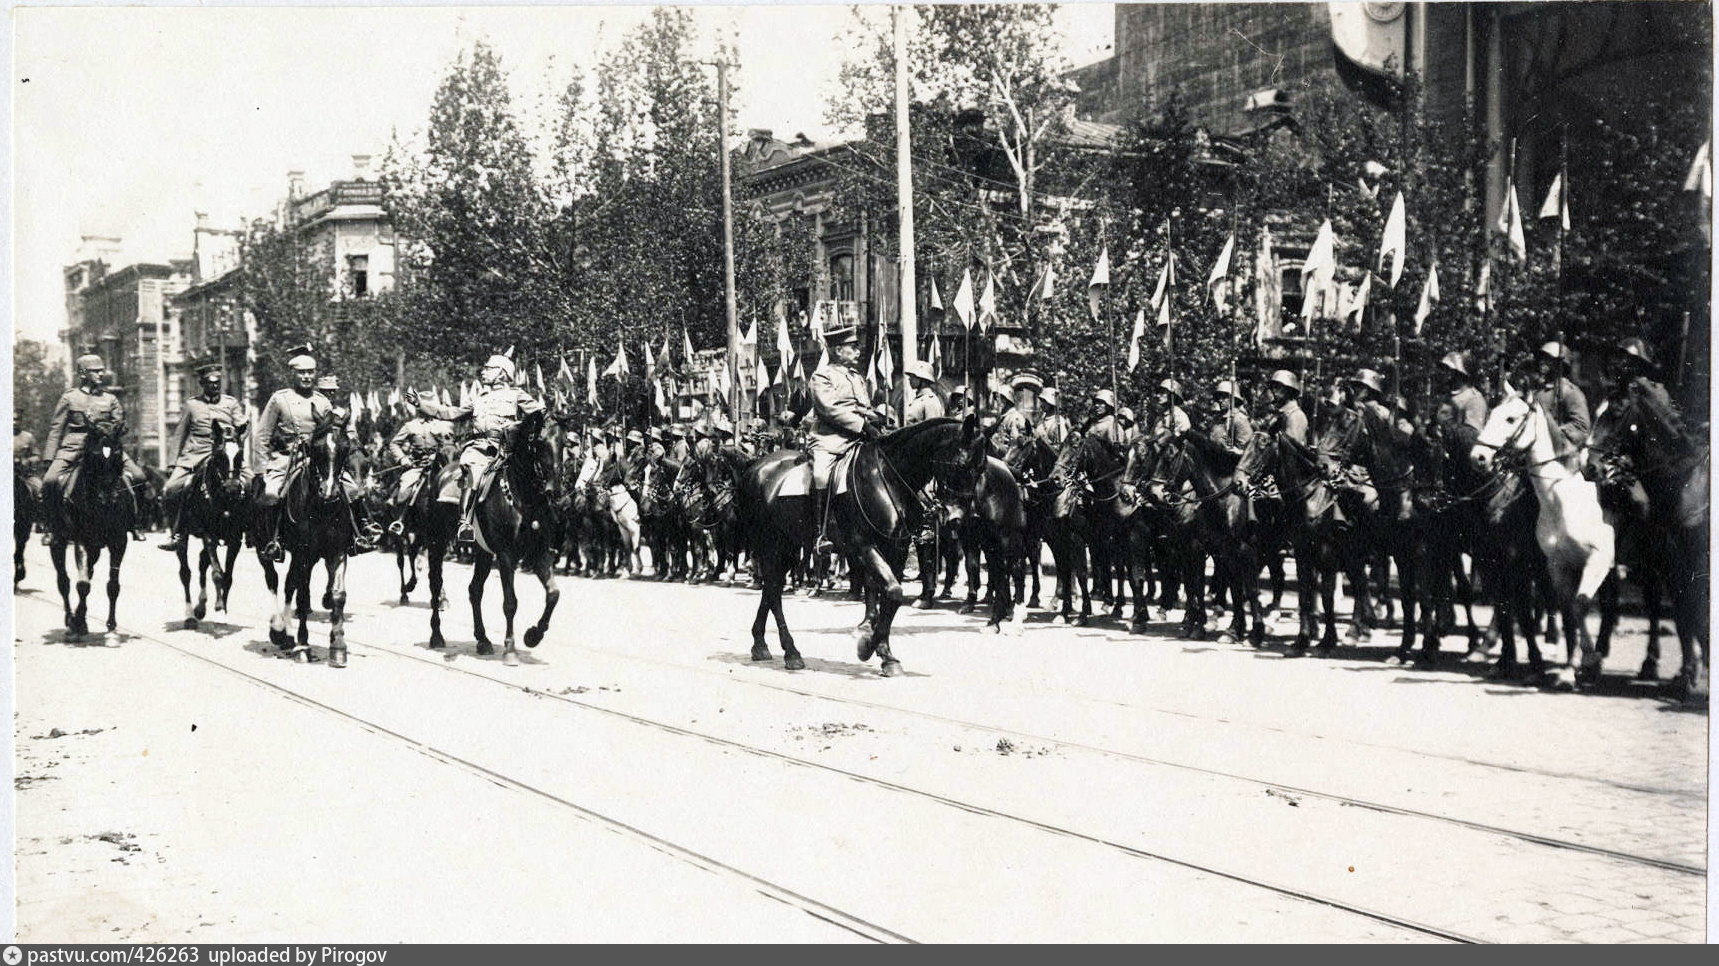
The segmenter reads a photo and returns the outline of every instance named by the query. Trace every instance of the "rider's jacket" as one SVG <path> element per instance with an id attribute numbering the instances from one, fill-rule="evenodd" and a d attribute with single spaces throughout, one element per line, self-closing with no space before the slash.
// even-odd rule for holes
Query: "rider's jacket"
<path id="1" fill-rule="evenodd" d="M 1054 412 L 1042 415 L 1033 431 L 1033 436 L 1054 449 L 1059 449 L 1072 433 L 1072 427 L 1067 417 Z"/>
<path id="2" fill-rule="evenodd" d="M 1000 418 L 994 438 L 998 448 L 1005 452 L 1011 452 L 1032 435 L 1035 428 L 1035 420 L 1023 409 L 1016 407 L 1008 410 Z"/>
<path id="3" fill-rule="evenodd" d="M 1252 438 L 1254 430 L 1245 412 L 1240 407 L 1233 407 L 1226 410 L 1209 432 L 1210 439 L 1232 456 L 1240 456 Z"/>
<path id="4" fill-rule="evenodd" d="M 388 446 L 390 456 L 396 464 L 410 463 L 439 451 L 451 442 L 454 428 L 448 421 L 417 416 L 402 424 L 391 439 Z"/>
<path id="5" fill-rule="evenodd" d="M 1579 449 L 1586 444 L 1591 426 L 1588 406 L 1584 393 L 1573 383 L 1561 376 L 1552 383 L 1535 390 L 1534 401 L 1545 412 L 1563 443 L 1558 447 L 1560 454 Z"/>
<path id="6" fill-rule="evenodd" d="M 1477 434 L 1483 429 L 1488 413 L 1488 406 L 1483 393 L 1473 386 L 1465 385 L 1449 394 L 1450 399 L 1460 421 L 1470 427 Z"/>
<path id="7" fill-rule="evenodd" d="M 1106 440 L 1116 447 L 1118 451 L 1125 451 L 1129 442 L 1129 437 L 1114 414 L 1107 414 L 1099 419 L 1090 426 L 1087 431 L 1087 436 Z"/>
<path id="8" fill-rule="evenodd" d="M 227 439 L 240 439 L 249 427 L 243 404 L 233 396 L 223 394 L 213 403 L 201 395 L 185 401 L 183 413 L 174 435 L 177 453 L 173 466 L 190 469 L 211 452 L 215 424 L 220 424 Z"/>
<path id="9" fill-rule="evenodd" d="M 437 418 L 451 421 L 470 420 L 471 436 L 493 440 L 499 439 L 516 426 L 524 415 L 540 411 L 544 408 L 543 403 L 523 389 L 513 386 L 479 386 L 474 397 L 465 406 L 448 406 L 425 399 L 420 400 L 419 407 L 422 412 Z"/>
<path id="10" fill-rule="evenodd" d="M 1307 418 L 1297 399 L 1291 398 L 1278 407 L 1272 418 L 1272 431 L 1282 434 L 1302 445 L 1307 445 L 1309 428 Z"/>
<path id="11" fill-rule="evenodd" d="M 1173 405 L 1169 408 L 1168 412 L 1159 418 L 1153 426 L 1151 434 L 1154 438 L 1160 440 L 1178 437 L 1192 429 L 1192 422 L 1182 407 Z"/>
<path id="12" fill-rule="evenodd" d="M 820 367 L 811 375 L 810 384 L 813 406 L 813 416 L 809 430 L 813 448 L 835 453 L 844 452 L 863 437 L 867 417 L 871 411 L 867 402 L 869 391 L 862 377 L 847 367 L 832 363 Z"/>
<path id="13" fill-rule="evenodd" d="M 903 421 L 904 425 L 911 425 L 915 423 L 944 416 L 945 412 L 944 404 L 933 389 L 927 386 L 920 389 L 906 407 Z"/>
<path id="14" fill-rule="evenodd" d="M 124 419 L 124 408 L 117 396 L 98 387 L 94 392 L 80 386 L 66 391 L 58 401 L 52 420 L 45 450 L 53 458 L 74 459 L 81 453 L 89 429 L 96 424 L 115 425 Z"/>
<path id="15" fill-rule="evenodd" d="M 332 405 L 326 397 L 314 390 L 304 393 L 292 388 L 283 388 L 275 392 L 266 403 L 257 423 L 255 438 L 260 445 L 253 445 L 251 457 L 253 471 L 260 472 L 271 457 L 287 454 L 298 442 L 310 435 L 319 419 L 332 409 Z"/>

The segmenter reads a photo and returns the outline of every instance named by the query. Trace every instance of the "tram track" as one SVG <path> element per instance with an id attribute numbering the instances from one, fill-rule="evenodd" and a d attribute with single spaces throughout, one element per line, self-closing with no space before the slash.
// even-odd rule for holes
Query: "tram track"
<path id="1" fill-rule="evenodd" d="M 404 652 L 347 634 L 348 647 L 471 677 L 535 698 L 544 698 L 662 733 L 692 739 L 748 755 L 835 776 L 973 815 L 1003 821 L 1056 837 L 1095 845 L 1134 859 L 1165 864 L 1310 904 L 1439 941 L 1475 945 L 1489 940 L 1280 883 L 1120 842 L 1110 838 L 770 749 L 504 680 L 433 658 Z M 246 682 L 406 746 L 433 759 L 511 789 L 540 798 L 581 817 L 703 869 L 743 882 L 764 894 L 871 941 L 883 943 L 914 943 L 909 937 L 568 798 L 375 721 L 145 631 L 121 624 L 122 633 L 227 672 Z M 41 598 L 18 598 L 51 607 Z"/>

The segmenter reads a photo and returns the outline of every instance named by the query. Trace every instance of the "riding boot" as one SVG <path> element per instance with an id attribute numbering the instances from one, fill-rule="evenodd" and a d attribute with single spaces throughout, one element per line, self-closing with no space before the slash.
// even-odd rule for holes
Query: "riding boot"
<path id="1" fill-rule="evenodd" d="M 173 523 L 171 527 L 170 538 L 166 543 L 160 545 L 160 549 L 171 552 L 179 552 L 185 548 L 187 541 L 187 535 L 183 527 L 183 499 L 174 501 L 173 512 Z"/>
<path id="2" fill-rule="evenodd" d="M 813 511 L 818 514 L 819 524 L 817 537 L 813 551 L 818 554 L 831 553 L 834 549 L 833 543 L 828 539 L 827 532 L 828 520 L 827 487 L 813 487 L 811 494 Z"/>
<path id="3" fill-rule="evenodd" d="M 267 540 L 259 553 L 276 563 L 284 563 L 286 555 L 280 540 L 279 527 L 281 516 L 281 507 L 277 505 L 261 509 L 264 524 L 260 531 Z"/>
<path id="4" fill-rule="evenodd" d="M 461 508 L 461 521 L 456 540 L 470 542 L 475 540 L 474 518 L 475 506 L 474 488 L 468 487 L 462 495 Z"/>

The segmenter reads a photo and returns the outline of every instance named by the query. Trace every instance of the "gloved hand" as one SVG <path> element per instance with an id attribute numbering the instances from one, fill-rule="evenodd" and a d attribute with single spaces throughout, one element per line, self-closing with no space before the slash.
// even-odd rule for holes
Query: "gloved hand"
<path id="1" fill-rule="evenodd" d="M 880 426 L 878 423 L 868 419 L 865 423 L 862 432 L 863 437 L 867 440 L 878 440 L 883 434 Z"/>

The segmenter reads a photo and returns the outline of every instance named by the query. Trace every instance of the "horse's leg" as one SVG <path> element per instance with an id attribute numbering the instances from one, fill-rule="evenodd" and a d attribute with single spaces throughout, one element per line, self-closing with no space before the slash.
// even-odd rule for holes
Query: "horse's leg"
<path id="1" fill-rule="evenodd" d="M 777 548 L 771 547 L 760 551 L 760 567 L 764 582 L 751 627 L 752 639 L 750 659 L 756 662 L 771 661 L 772 656 L 764 636 L 767 619 L 772 611 L 772 595 L 774 594 L 779 604 L 782 583 L 785 579 L 780 563 L 781 551 Z M 784 652 L 788 651 L 785 643 Z"/>
<path id="2" fill-rule="evenodd" d="M 296 640 L 299 652 L 308 659 L 311 655 L 309 648 L 309 633 L 308 622 L 311 611 L 310 602 L 310 587 L 313 579 L 316 559 L 308 549 L 302 554 L 294 553 L 295 564 L 300 572 L 295 583 L 294 597 L 296 604 L 294 613 L 297 621 Z M 300 565 L 298 560 L 301 555 L 305 558 Z"/>
<path id="3" fill-rule="evenodd" d="M 970 614 L 976 612 L 978 601 L 982 547 L 977 526 L 970 517 L 965 519 L 959 530 L 962 555 L 966 580 L 966 597 L 956 611 L 960 614 Z"/>
<path id="4" fill-rule="evenodd" d="M 555 580 L 552 556 L 546 551 L 541 551 L 537 556 L 531 569 L 544 588 L 544 608 L 537 622 L 526 629 L 524 636 L 524 642 L 527 648 L 535 648 L 543 639 L 559 600 L 559 590 Z"/>
<path id="5" fill-rule="evenodd" d="M 494 653 L 494 649 L 485 632 L 482 614 L 482 599 L 484 586 L 494 559 L 490 554 L 479 548 L 474 551 L 472 576 L 468 588 L 468 595 L 471 605 L 474 634 L 477 654 L 486 656 Z"/>
<path id="6" fill-rule="evenodd" d="M 505 666 L 514 666 L 518 664 L 514 626 L 517 609 L 517 597 L 514 585 L 517 565 L 517 561 L 507 556 L 497 556 L 497 573 L 500 581 L 503 597 L 504 629 L 504 639 L 502 659 Z"/>
<path id="7" fill-rule="evenodd" d="M 407 582 L 407 557 L 408 549 L 407 544 L 403 541 L 396 545 L 396 562 L 400 583 L 399 603 L 404 604 L 408 603 L 409 586 Z M 415 564 L 413 568 L 415 580 Z"/>
<path id="8" fill-rule="evenodd" d="M 216 584 L 216 610 L 223 613 L 227 611 L 231 588 L 235 578 L 235 567 L 241 548 L 242 538 L 236 538 L 225 545 L 226 557 L 224 564 L 220 564 Z M 221 548 L 217 546 L 214 556 L 218 557 Z"/>
<path id="9" fill-rule="evenodd" d="M 426 544 L 426 566 L 430 595 L 430 637 L 428 645 L 431 649 L 441 649 L 445 647 L 445 640 L 441 628 L 441 612 L 443 608 L 443 565 L 447 548 L 444 543 L 431 542 Z"/>
<path id="10" fill-rule="evenodd" d="M 109 605 L 105 629 L 111 634 L 117 630 L 117 601 L 121 588 L 120 571 L 129 543 L 123 538 L 109 548 L 109 570 L 106 588 Z"/>
<path id="11" fill-rule="evenodd" d="M 87 599 L 92 580 L 92 573 L 96 560 L 99 556 L 99 549 L 84 546 L 80 543 L 74 545 L 74 553 L 78 574 L 76 585 L 78 603 L 74 613 L 74 622 L 80 633 L 87 634 Z"/>
<path id="12" fill-rule="evenodd" d="M 73 611 L 70 600 L 71 582 L 66 569 L 66 542 L 62 539 L 56 539 L 50 546 L 50 556 L 56 572 L 56 584 L 63 603 L 63 624 L 69 631 L 73 626 Z"/>
<path id="13" fill-rule="evenodd" d="M 201 541 L 202 545 L 198 557 L 198 589 L 197 602 L 190 615 L 194 621 L 199 621 L 207 614 L 207 603 L 209 572 L 212 565 L 219 569 L 214 557 L 220 546 L 212 540 L 206 538 Z M 185 549 L 180 549 L 180 557 L 184 559 Z M 188 550 L 190 542 L 189 536 L 186 541 Z M 193 622 L 188 622 L 188 626 L 194 626 Z M 218 572 L 215 580 L 219 581 Z"/>
<path id="14" fill-rule="evenodd" d="M 1317 600 L 1320 590 L 1320 576 L 1314 553 L 1309 540 L 1305 535 L 1299 535 L 1294 548 L 1296 563 L 1298 590 L 1297 607 L 1299 619 L 1299 632 L 1291 648 L 1291 655 L 1304 654 L 1318 634 L 1317 616 L 1318 612 Z"/>
<path id="15" fill-rule="evenodd" d="M 178 575 L 181 582 L 185 609 L 184 627 L 188 629 L 197 627 L 197 618 L 194 614 L 190 588 L 191 580 L 191 572 L 187 552 L 190 541 L 188 537 L 185 546 L 179 547 L 176 551 L 178 566 Z"/>
<path id="16" fill-rule="evenodd" d="M 1319 596 L 1324 626 L 1317 648 L 1328 653 L 1334 649 L 1338 641 L 1335 629 L 1336 617 L 1336 589 L 1337 577 L 1345 562 L 1339 555 L 1339 549 L 1334 541 L 1327 539 L 1322 551 L 1324 557 L 1320 571 Z M 1366 600 L 1364 582 L 1361 587 L 1354 588 L 1357 607 Z M 1356 611 L 1356 620 L 1363 619 L 1364 610 Z"/>
<path id="17" fill-rule="evenodd" d="M 1390 557 L 1396 568 L 1399 585 L 1398 592 L 1401 599 L 1401 638 L 1399 648 L 1400 653 L 1407 655 L 1414 649 L 1417 635 L 1417 600 L 1423 589 L 1418 583 L 1421 576 L 1422 562 L 1417 562 L 1407 524 L 1401 524 Z M 1421 609 L 1426 612 L 1428 633 L 1424 636 L 1431 649 L 1422 656 L 1429 663 L 1438 646 L 1437 605 L 1429 598 Z M 1388 581 L 1381 590 L 1386 599 L 1391 599 Z"/>
<path id="18" fill-rule="evenodd" d="M 1611 640 L 1618 622 L 1621 591 L 1621 578 L 1615 567 L 1607 576 L 1599 590 L 1596 600 L 1600 614 L 1600 619 L 1596 640 L 1596 646 L 1603 657 L 1609 654 Z M 1657 656 L 1650 648 L 1649 655 L 1650 659 Z"/>
<path id="19" fill-rule="evenodd" d="M 1661 646 L 1660 642 L 1662 609 L 1661 583 L 1658 566 L 1649 565 L 1641 567 L 1638 581 L 1648 623 L 1646 651 L 1643 663 L 1637 677 L 1642 680 L 1657 681 L 1659 675 L 1658 664 Z M 1603 658 L 1607 655 L 1604 611 L 1602 612 L 1600 651 Z"/>
<path id="20" fill-rule="evenodd" d="M 325 556 L 324 563 L 329 575 L 330 593 L 329 621 L 330 625 L 329 666 L 333 668 L 344 668 L 347 664 L 347 650 L 344 633 L 345 606 L 347 599 L 345 580 L 348 559 L 343 548 Z"/>

